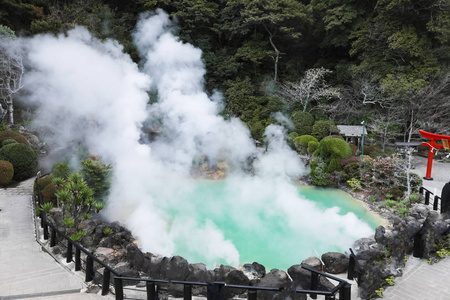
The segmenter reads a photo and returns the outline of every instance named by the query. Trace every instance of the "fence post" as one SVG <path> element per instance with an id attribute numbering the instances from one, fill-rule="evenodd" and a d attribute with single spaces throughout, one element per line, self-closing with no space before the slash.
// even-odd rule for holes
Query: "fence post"
<path id="1" fill-rule="evenodd" d="M 115 277 L 114 280 L 115 293 L 116 295 L 115 299 L 118 300 L 122 300 L 124 299 L 123 292 L 123 288 L 122 279 L 118 278 Z"/>
<path id="2" fill-rule="evenodd" d="M 248 300 L 257 300 L 257 291 L 255 290 L 248 290 Z"/>
<path id="3" fill-rule="evenodd" d="M 342 300 L 351 300 L 351 285 L 348 283 L 346 283 L 339 291 L 339 299 Z"/>
<path id="4" fill-rule="evenodd" d="M 105 268 L 103 274 L 103 279 L 102 292 L 102 296 L 107 295 L 109 293 L 110 277 L 110 272 L 109 270 Z"/>
<path id="5" fill-rule="evenodd" d="M 80 271 L 81 269 L 81 251 L 77 246 L 75 256 L 75 271 Z"/>
<path id="6" fill-rule="evenodd" d="M 192 298 L 192 286 L 187 284 L 184 284 L 183 292 L 184 294 L 183 299 L 186 300 L 191 300 Z"/>
<path id="7" fill-rule="evenodd" d="M 316 290 L 318 289 L 319 275 L 319 274 L 312 272 L 311 273 L 311 290 Z M 316 294 L 312 294 L 309 296 L 313 299 L 317 299 L 317 295 Z"/>
<path id="8" fill-rule="evenodd" d="M 335 296 L 336 295 L 326 295 L 325 298 L 325 300 L 332 300 L 336 299 Z"/>
<path id="9" fill-rule="evenodd" d="M 49 236 L 47 220 L 46 217 L 45 213 L 44 211 L 42 216 L 43 224 L 43 230 L 44 240 L 48 240 Z"/>
<path id="10" fill-rule="evenodd" d="M 54 228 L 51 229 L 51 234 L 50 247 L 54 247 L 56 244 L 56 232 Z"/>
<path id="11" fill-rule="evenodd" d="M 438 211 L 438 202 L 440 197 L 436 195 L 435 194 L 433 206 L 433 210 Z"/>
<path id="12" fill-rule="evenodd" d="M 69 239 L 68 241 L 67 239 L 67 243 L 66 262 L 68 263 L 72 262 L 72 253 L 73 255 L 72 248 L 72 244 Z"/>
<path id="13" fill-rule="evenodd" d="M 155 289 L 155 284 L 156 283 L 147 281 L 146 284 L 147 300 L 156 300 L 158 296 Z"/>
<path id="14" fill-rule="evenodd" d="M 85 281 L 88 282 L 92 281 L 93 279 L 93 265 L 94 261 L 91 256 L 87 256 L 86 261 L 86 274 Z M 122 281 L 120 281 L 120 284 L 122 284 Z"/>
<path id="15" fill-rule="evenodd" d="M 348 268 L 347 279 L 352 280 L 354 279 L 355 268 L 356 262 L 355 257 L 351 254 L 349 258 L 349 264 Z"/>
<path id="16" fill-rule="evenodd" d="M 430 195 L 431 192 L 427 190 L 426 189 L 425 196 L 425 205 L 429 205 L 429 201 Z"/>

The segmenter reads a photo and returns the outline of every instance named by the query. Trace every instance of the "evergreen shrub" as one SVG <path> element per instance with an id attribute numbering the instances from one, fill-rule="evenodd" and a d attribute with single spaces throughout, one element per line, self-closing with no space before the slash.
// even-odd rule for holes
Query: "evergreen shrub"
<path id="1" fill-rule="evenodd" d="M 3 146 L 0 150 L 0 160 L 4 160 L 8 161 L 12 164 L 14 168 L 14 172 L 13 179 L 18 181 L 26 179 L 31 177 L 35 175 L 38 163 L 38 159 L 36 153 L 29 147 L 23 144 L 19 143 L 14 143 Z"/>
<path id="2" fill-rule="evenodd" d="M 309 142 L 317 142 L 318 144 L 318 140 L 314 137 L 310 135 L 302 135 L 297 137 L 293 140 L 295 148 L 300 152 L 304 154 L 308 153 L 308 148 Z M 315 151 L 315 149 L 314 149 L 314 151 L 309 152 L 311 153 Z"/>
<path id="3" fill-rule="evenodd" d="M 339 132 L 336 125 L 335 124 L 332 120 L 320 120 L 315 122 L 312 128 L 311 135 L 315 137 L 319 140 L 321 140 L 326 137 L 328 136 Z"/>
<path id="4" fill-rule="evenodd" d="M 14 172 L 14 170 L 13 166 L 10 162 L 2 160 L 1 162 L 0 160 L 0 186 L 4 187 L 5 186 L 9 184 L 12 180 Z"/>
<path id="5" fill-rule="evenodd" d="M 55 184 L 51 183 L 45 186 L 45 187 L 41 192 L 43 199 L 44 203 L 49 202 L 55 203 L 56 205 L 57 198 L 55 195 L 56 191 L 56 187 Z"/>

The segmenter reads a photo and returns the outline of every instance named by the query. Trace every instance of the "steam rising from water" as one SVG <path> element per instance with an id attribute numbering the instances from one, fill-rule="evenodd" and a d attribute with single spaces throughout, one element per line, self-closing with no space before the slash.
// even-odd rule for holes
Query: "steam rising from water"
<path id="1" fill-rule="evenodd" d="M 300 232 L 333 238 L 340 247 L 347 247 L 355 239 L 372 233 L 370 228 L 351 214 L 339 216 L 334 208 L 323 213 L 307 200 L 299 198 L 296 188 L 288 182 L 305 171 L 298 156 L 285 144 L 283 128 L 272 125 L 265 130 L 270 150 L 264 156 L 255 148 L 247 128 L 237 119 L 225 120 L 218 115 L 221 94 L 208 96 L 203 89 L 204 66 L 201 60 L 201 51 L 178 40 L 171 31 L 173 25 L 165 12 L 159 10 L 157 13 L 144 15 L 137 25 L 134 40 L 142 57 L 141 69 L 136 66 L 118 43 L 110 40 L 101 43 L 83 28 L 75 28 L 66 36 L 38 36 L 26 41 L 29 71 L 26 76 L 28 101 L 39 104 L 39 112 L 34 124 L 46 134 L 45 140 L 54 148 L 76 147 L 77 142 L 85 143 L 90 151 L 101 156 L 103 160 L 113 165 L 114 173 L 112 189 L 104 215 L 109 219 L 123 222 L 140 241 L 142 250 L 169 256 L 177 254 L 178 245 L 183 245 L 209 262 L 224 261 L 232 265 L 239 264 L 239 253 L 234 244 L 225 238 L 220 228 L 210 220 L 197 220 L 195 207 L 188 200 L 194 188 L 189 176 L 193 163 L 206 157 L 213 166 L 219 160 L 225 160 L 231 168 L 226 182 L 228 190 L 233 191 L 226 203 L 217 203 L 213 206 L 219 210 L 225 207 L 232 208 L 232 217 L 246 228 L 258 229 L 265 226 L 264 216 L 276 214 L 289 226 Z M 142 132 L 144 125 L 159 133 L 156 139 L 143 143 Z M 157 91 L 158 101 L 148 106 L 148 90 Z M 249 167 L 249 157 L 255 157 L 253 177 L 242 171 Z M 183 212 L 174 218 L 173 211 Z"/>

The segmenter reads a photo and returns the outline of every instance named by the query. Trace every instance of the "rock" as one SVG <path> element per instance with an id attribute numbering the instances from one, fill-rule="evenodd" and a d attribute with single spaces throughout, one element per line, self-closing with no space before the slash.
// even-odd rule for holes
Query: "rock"
<path id="1" fill-rule="evenodd" d="M 322 263 L 319 258 L 315 257 L 310 257 L 302 261 L 301 265 L 305 265 L 310 267 L 318 271 L 323 271 L 322 267 Z"/>
<path id="2" fill-rule="evenodd" d="M 195 282 L 205 282 L 210 283 L 214 282 L 214 278 L 209 278 L 210 274 L 207 271 L 206 265 L 202 263 L 198 263 L 194 264 L 190 264 L 189 267 L 189 274 L 186 280 L 186 281 Z M 198 286 L 193 285 L 192 290 L 192 294 L 195 295 L 206 295 L 206 287 Z"/>
<path id="3" fill-rule="evenodd" d="M 266 275 L 266 270 L 264 266 L 256 262 L 251 263 L 253 264 L 244 264 L 243 267 L 244 274 L 251 280 L 252 285 L 256 285 L 259 281 L 259 279 L 260 279 Z"/>
<path id="4" fill-rule="evenodd" d="M 403 234 L 405 239 L 411 239 L 421 230 L 422 226 L 422 224 L 416 220 L 415 220 L 408 223 L 407 224 L 403 230 L 402 233 Z"/>
<path id="5" fill-rule="evenodd" d="M 102 256 L 106 257 L 114 253 L 114 249 L 110 248 L 102 247 L 100 247 L 96 249 L 94 253 L 97 257 Z"/>
<path id="6" fill-rule="evenodd" d="M 288 273 L 297 286 L 301 287 L 303 289 L 311 289 L 311 272 L 301 267 L 301 265 L 293 265 L 288 269 Z M 328 291 L 334 288 L 334 286 L 326 277 L 320 276 L 318 286 L 318 290 L 327 291 Z"/>
<path id="7" fill-rule="evenodd" d="M 98 244 L 99 248 L 100 247 L 112 248 L 114 244 L 114 241 L 111 236 L 107 236 L 107 237 L 102 238 Z"/>
<path id="8" fill-rule="evenodd" d="M 258 291 L 258 298 L 262 300 L 279 299 L 306 299 L 306 296 L 302 297 L 302 295 L 294 293 L 290 287 L 292 286 L 292 282 L 288 275 L 285 271 L 277 269 L 273 269 L 267 274 L 259 281 L 258 286 L 267 287 L 280 288 L 282 291 Z"/>
<path id="9" fill-rule="evenodd" d="M 332 274 L 337 274 L 344 273 L 347 271 L 349 262 L 349 258 L 344 254 L 336 252 L 329 252 L 322 255 L 321 258 L 325 265 L 325 271 Z"/>
<path id="10" fill-rule="evenodd" d="M 160 273 L 161 275 L 161 279 L 170 280 L 174 280 L 185 281 L 189 274 L 189 264 L 186 259 L 180 256 L 174 256 L 171 258 L 164 258 L 161 264 L 161 269 Z"/>
<path id="11" fill-rule="evenodd" d="M 135 269 L 138 270 L 143 270 L 144 266 L 144 261 L 145 261 L 143 253 L 141 251 L 136 244 L 132 243 L 126 246 L 126 258 L 129 263 L 130 263 L 130 267 Z"/>
<path id="12" fill-rule="evenodd" d="M 241 271 L 236 269 L 235 269 L 228 273 L 228 274 L 225 279 L 225 284 L 249 286 L 250 282 L 249 278 Z M 231 298 L 236 295 L 240 295 L 246 292 L 246 289 L 227 288 L 223 290 L 223 292 L 224 298 L 227 299 Z"/>
<path id="13" fill-rule="evenodd" d="M 166 259 L 166 257 L 158 256 L 151 256 L 150 259 L 150 267 L 148 272 L 147 270 L 147 274 L 149 274 L 151 278 L 161 278 L 161 265 L 164 259 Z"/>
<path id="14" fill-rule="evenodd" d="M 374 237 L 376 242 L 384 245 L 387 244 L 388 241 L 385 235 L 386 232 L 384 227 L 382 226 L 378 226 L 376 229 Z"/>
<path id="15" fill-rule="evenodd" d="M 120 262 L 116 266 L 112 267 L 123 277 L 140 278 L 139 272 L 136 270 L 131 269 L 129 264 L 126 262 Z M 138 281 L 130 280 L 124 280 L 123 283 L 124 286 L 135 285 L 139 282 Z"/>
<path id="16" fill-rule="evenodd" d="M 236 269 L 232 267 L 224 265 L 220 265 L 219 268 L 215 268 L 214 271 L 215 277 L 214 275 L 215 281 L 221 282 L 224 282 L 228 274 L 229 273 L 234 270 Z"/>

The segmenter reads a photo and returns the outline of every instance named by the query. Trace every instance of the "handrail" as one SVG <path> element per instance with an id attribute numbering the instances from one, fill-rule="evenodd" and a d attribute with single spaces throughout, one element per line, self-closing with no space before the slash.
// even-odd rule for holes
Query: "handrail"
<path id="1" fill-rule="evenodd" d="M 433 210 L 437 211 L 441 210 L 440 212 L 442 213 L 442 209 L 443 208 L 439 209 L 439 203 L 441 199 L 442 198 L 437 195 L 436 195 L 429 190 L 422 186 L 422 187 L 419 188 L 419 192 L 421 195 L 425 194 L 425 205 L 429 205 L 430 203 L 430 195 L 434 195 L 433 208 Z"/>
<path id="2" fill-rule="evenodd" d="M 50 247 L 54 247 L 54 242 L 57 234 L 68 241 L 67 253 L 68 255 L 68 262 L 72 261 L 72 244 L 77 250 L 75 266 L 75 270 L 79 270 L 77 267 L 80 251 L 87 255 L 86 268 L 86 281 L 93 280 L 89 272 L 93 272 L 93 260 L 105 268 L 103 278 L 102 295 L 106 295 L 109 289 L 110 273 L 114 274 L 114 287 L 116 298 L 118 300 L 124 299 L 123 288 L 123 280 L 132 281 L 142 281 L 146 282 L 147 296 L 148 299 L 158 299 L 158 294 L 160 287 L 155 283 L 162 283 L 183 284 L 184 288 L 184 300 L 192 300 L 191 285 L 205 286 L 216 285 L 220 287 L 246 289 L 248 292 L 248 300 L 256 300 L 257 291 L 282 291 L 282 288 L 252 286 L 229 284 L 222 282 L 216 282 L 212 283 L 171 280 L 144 278 L 124 277 L 118 272 L 108 265 L 99 259 L 91 252 L 78 243 L 74 241 L 54 225 L 47 221 L 45 213 L 41 211 L 41 226 L 44 230 L 44 239 L 48 239 L 48 226 L 52 231 Z M 334 299 L 335 292 L 339 291 L 340 299 L 345 300 L 350 300 L 350 293 L 351 285 L 346 281 L 337 277 L 318 271 L 310 267 L 302 265 L 301 267 L 311 272 L 312 289 L 308 290 L 293 289 L 295 293 L 309 294 L 311 298 L 316 299 L 318 295 L 325 295 L 327 299 Z M 319 275 L 338 281 L 340 283 L 330 291 L 321 291 L 317 290 L 318 278 Z M 43 205 L 43 200 L 40 188 L 36 177 L 36 183 L 37 201 L 39 205 Z M 90 266 L 91 270 L 87 270 L 91 259 Z"/>

